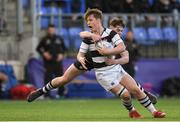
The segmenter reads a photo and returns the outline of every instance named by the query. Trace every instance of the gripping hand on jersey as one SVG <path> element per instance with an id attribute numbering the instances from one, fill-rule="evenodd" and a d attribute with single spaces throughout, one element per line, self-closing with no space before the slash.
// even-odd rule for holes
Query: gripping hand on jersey
<path id="1" fill-rule="evenodd" d="M 77 56 L 77 60 L 81 63 L 82 67 L 87 70 L 86 64 L 85 61 L 86 61 L 85 54 L 80 52 L 78 52 Z"/>
<path id="2" fill-rule="evenodd" d="M 101 55 L 109 55 L 110 54 L 110 50 L 112 49 L 104 48 L 99 48 L 98 51 Z"/>
<path id="3" fill-rule="evenodd" d="M 78 59 L 81 64 L 83 68 L 87 70 L 86 64 L 85 61 L 86 60 L 85 57 L 81 57 Z"/>

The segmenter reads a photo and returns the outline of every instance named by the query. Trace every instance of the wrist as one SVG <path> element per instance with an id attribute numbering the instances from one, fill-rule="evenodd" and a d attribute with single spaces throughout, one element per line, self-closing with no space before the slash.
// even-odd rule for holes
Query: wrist
<path id="1" fill-rule="evenodd" d="M 118 60 L 116 58 L 113 62 L 114 64 L 118 64 Z"/>

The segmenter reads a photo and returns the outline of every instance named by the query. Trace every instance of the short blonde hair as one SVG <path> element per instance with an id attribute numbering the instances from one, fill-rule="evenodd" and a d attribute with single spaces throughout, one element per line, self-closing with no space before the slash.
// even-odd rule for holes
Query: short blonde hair
<path id="1" fill-rule="evenodd" d="M 85 14 L 84 13 L 84 18 L 87 22 L 87 18 L 91 15 L 94 15 L 95 18 L 98 19 L 102 20 L 102 11 L 96 8 L 90 9 L 88 8 Z"/>

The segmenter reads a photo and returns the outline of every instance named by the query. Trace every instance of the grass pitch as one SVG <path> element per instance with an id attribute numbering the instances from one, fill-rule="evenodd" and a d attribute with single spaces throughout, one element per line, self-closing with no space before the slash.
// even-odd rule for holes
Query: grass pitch
<path id="1" fill-rule="evenodd" d="M 145 109 L 135 100 L 133 100 L 134 105 L 136 108 L 144 117 L 143 119 L 132 119 L 128 117 L 128 113 L 126 109 L 121 105 L 121 101 L 118 99 L 64 99 L 62 100 L 41 100 L 30 103 L 29 103 L 25 101 L 0 101 L 0 121 L 180 121 L 180 99 L 159 99 L 157 104 L 156 107 L 163 111 L 167 113 L 167 114 L 166 118 L 161 119 L 153 118 L 149 112 Z"/>

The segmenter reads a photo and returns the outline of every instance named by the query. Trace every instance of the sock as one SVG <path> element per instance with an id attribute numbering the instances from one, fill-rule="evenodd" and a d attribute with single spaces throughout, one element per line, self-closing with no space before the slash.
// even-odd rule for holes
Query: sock
<path id="1" fill-rule="evenodd" d="M 47 83 L 42 89 L 43 93 L 46 93 L 53 89 L 54 89 L 54 88 L 51 83 L 52 82 Z"/>
<path id="2" fill-rule="evenodd" d="M 143 87 L 137 82 L 136 81 L 137 86 L 141 89 L 140 90 L 144 92 L 145 91 Z"/>
<path id="3" fill-rule="evenodd" d="M 134 108 L 132 104 L 132 100 L 131 99 L 129 100 L 123 100 L 122 98 L 123 105 L 124 105 L 126 109 L 130 111 Z M 117 93 L 117 97 L 118 95 L 121 99 L 122 97 L 122 95 L 128 90 L 124 87 L 122 87 Z"/>
<path id="4" fill-rule="evenodd" d="M 139 100 L 140 103 L 152 113 L 156 111 L 155 107 L 154 106 L 151 102 L 148 96 L 146 95 L 144 98 L 140 99 Z"/>
<path id="5" fill-rule="evenodd" d="M 133 110 L 134 106 L 133 108 L 132 101 L 131 100 L 125 101 L 126 100 L 122 100 L 123 104 L 128 111 L 129 111 Z"/>
<path id="6" fill-rule="evenodd" d="M 120 87 L 122 88 L 115 94 L 118 96 L 121 98 L 121 97 L 124 93 L 125 92 L 128 90 L 124 87 Z"/>

